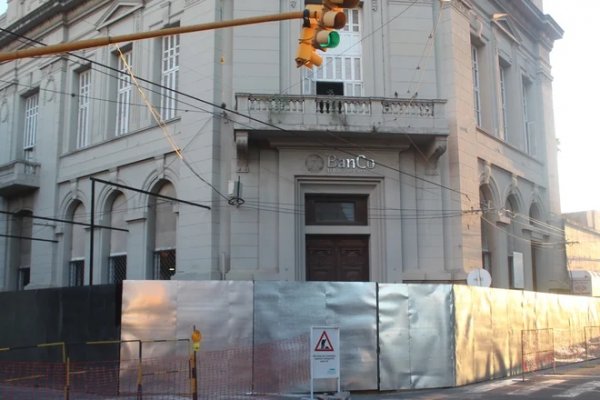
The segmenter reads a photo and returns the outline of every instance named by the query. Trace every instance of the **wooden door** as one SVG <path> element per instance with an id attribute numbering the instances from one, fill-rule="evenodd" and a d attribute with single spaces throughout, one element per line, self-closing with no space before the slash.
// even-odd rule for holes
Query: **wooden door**
<path id="1" fill-rule="evenodd" d="M 306 281 L 369 281 L 369 235 L 306 235 Z"/>

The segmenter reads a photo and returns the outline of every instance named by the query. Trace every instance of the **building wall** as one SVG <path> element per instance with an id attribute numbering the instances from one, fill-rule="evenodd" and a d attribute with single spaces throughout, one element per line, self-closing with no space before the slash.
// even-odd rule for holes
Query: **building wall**
<path id="1" fill-rule="evenodd" d="M 588 211 L 563 214 L 565 217 L 565 230 L 567 262 L 569 270 L 582 270 L 594 272 L 600 272 L 600 213 L 597 211 Z"/>
<path id="2" fill-rule="evenodd" d="M 302 96 L 304 71 L 293 64 L 300 24 L 297 20 L 180 35 L 178 112 L 161 127 L 154 121 L 136 88 L 131 93 L 130 133 L 115 135 L 115 73 L 100 65 L 118 66 L 118 48 L 110 46 L 77 52 L 92 62 L 70 56 L 20 60 L 0 66 L 0 137 L 11 145 L 0 150 L 0 165 L 22 158 L 21 135 L 24 97 L 36 90 L 41 94 L 35 159 L 41 163 L 40 188 L 25 195 L 7 195 L 1 209 L 13 212 L 27 209 L 38 215 L 69 219 L 74 204 L 81 201 L 89 218 L 91 203 L 91 176 L 150 191 L 157 191 L 163 181 L 172 183 L 177 198 L 209 205 L 211 211 L 185 204 L 173 205 L 177 220 L 176 249 L 178 279 L 305 279 L 305 237 L 306 233 L 370 234 L 370 280 L 383 282 L 464 281 L 469 271 L 482 267 L 482 214 L 490 221 L 492 286 L 511 287 L 507 258 L 513 250 L 523 254 L 525 289 L 562 290 L 567 286 L 562 239 L 548 226 L 557 226 L 559 209 L 548 53 L 561 28 L 545 25 L 539 4 L 525 1 L 508 4 L 422 1 L 411 5 L 389 1 L 366 2 L 361 9 L 363 96 L 375 99 L 442 99 L 445 123 L 429 130 L 418 128 L 423 119 L 415 115 L 402 122 L 390 118 L 382 124 L 396 136 L 379 134 L 374 120 L 372 138 L 366 130 L 349 135 L 348 121 L 338 120 L 332 129 L 344 136 L 345 142 L 312 140 L 310 131 L 327 132 L 329 125 L 308 126 L 271 111 L 265 120 L 271 127 L 246 118 L 238 107 L 240 93 Z M 68 11 L 57 11 L 52 2 L 10 2 L 6 20 L 10 27 L 48 43 L 158 29 L 178 23 L 183 26 L 218 20 L 302 10 L 302 2 L 260 1 L 180 1 L 117 2 L 104 0 L 72 1 Z M 307 227 L 303 220 L 305 192 L 368 193 L 372 204 L 369 224 L 357 230 Z M 69 224 L 58 222 L 35 227 L 35 235 L 59 241 L 55 244 L 36 242 L 32 248 L 31 288 L 67 285 L 70 250 Z M 127 200 L 127 278 L 150 279 L 152 268 L 151 196 L 122 191 Z M 160 82 L 160 38 L 120 45 L 133 53 L 133 68 L 150 103 L 160 104 L 160 87 L 149 82 Z M 76 150 L 78 90 L 77 72 L 91 66 L 91 145 Z M 316 154 L 324 159 L 357 150 L 376 164 L 366 175 L 356 169 L 307 171 L 306 157 Z M 475 124 L 471 43 L 481 46 L 483 124 Z M 95 229 L 94 282 L 108 281 L 107 233 Z M 512 102 L 505 108 L 510 122 L 503 136 L 498 80 L 498 56 L 507 64 Z M 523 79 L 530 83 L 532 129 L 537 140 L 535 153 L 526 146 L 522 100 Z M 116 189 L 98 184 L 94 200 L 97 219 L 105 221 Z M 247 171 L 237 171 L 241 154 L 235 139 L 241 131 L 249 132 Z M 245 206 L 228 205 L 230 181 L 242 183 Z M 273 126 L 298 132 L 298 140 L 279 140 Z M 8 260 L 12 239 L 0 238 L 0 254 Z M 13 289 L 8 264 L 4 262 L 4 288 Z M 42 11 L 51 16 L 44 23 L 28 27 Z M 183 163 L 165 137 L 172 138 L 183 151 Z M 504 210 L 508 197 L 518 208 L 508 215 Z M 6 39 L 1 44 L 6 50 L 15 48 L 19 42 Z M 530 223 L 531 204 L 537 205 L 536 224 Z M 490 20 L 496 11 L 509 14 L 502 19 Z M 489 195 L 482 210 L 481 189 Z M 532 253 L 541 272 L 534 275 Z M 0 229 L 9 230 L 9 223 L 2 219 Z M 509 249 L 508 242 L 516 235 L 516 244 Z M 89 236 L 85 263 L 89 266 Z"/>

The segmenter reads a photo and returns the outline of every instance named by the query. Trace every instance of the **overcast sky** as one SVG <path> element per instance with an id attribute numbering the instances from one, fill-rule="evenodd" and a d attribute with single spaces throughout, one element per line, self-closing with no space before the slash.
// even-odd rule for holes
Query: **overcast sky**
<path id="1" fill-rule="evenodd" d="M 596 51 L 600 46 L 600 31 L 597 26 L 600 13 L 600 0 L 544 0 L 544 12 L 551 15 L 565 31 L 564 38 L 556 42 L 552 55 L 552 73 L 554 77 L 554 108 L 556 131 L 559 143 L 559 171 L 562 212 L 568 212 L 595 209 L 600 211 L 600 124 L 594 122 L 594 115 L 600 115 L 600 101 L 594 100 L 600 93 L 600 57 Z M 6 10 L 6 0 L 0 0 L 0 14 Z"/>

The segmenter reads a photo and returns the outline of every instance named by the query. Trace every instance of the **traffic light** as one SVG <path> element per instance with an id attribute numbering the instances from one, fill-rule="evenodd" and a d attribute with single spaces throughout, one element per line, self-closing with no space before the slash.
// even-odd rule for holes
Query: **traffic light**
<path id="1" fill-rule="evenodd" d="M 344 8 L 356 8 L 360 0 L 322 0 L 322 6 L 314 5 L 307 5 L 304 11 L 303 25 L 296 59 L 297 67 L 305 66 L 311 68 L 314 66 L 320 66 L 322 62 L 322 58 L 315 50 L 325 51 L 329 48 L 334 48 L 338 46 L 340 42 L 340 36 L 337 30 L 342 29 L 346 24 L 346 16 L 344 12 Z"/>

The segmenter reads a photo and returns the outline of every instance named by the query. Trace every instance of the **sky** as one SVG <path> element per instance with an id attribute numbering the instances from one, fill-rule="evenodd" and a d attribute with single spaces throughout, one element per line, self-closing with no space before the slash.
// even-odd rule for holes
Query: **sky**
<path id="1" fill-rule="evenodd" d="M 595 114 L 600 114 L 600 104 L 596 96 L 600 95 L 600 56 L 595 49 L 600 48 L 600 30 L 596 29 L 600 16 L 600 0 L 544 0 L 544 12 L 551 15 L 565 31 L 563 38 L 557 41 L 551 54 L 555 129 L 558 142 L 559 182 L 562 212 L 571 212 L 589 210 L 600 210 L 600 128 Z M 0 0 L 0 14 L 6 10 L 6 0 Z"/>

